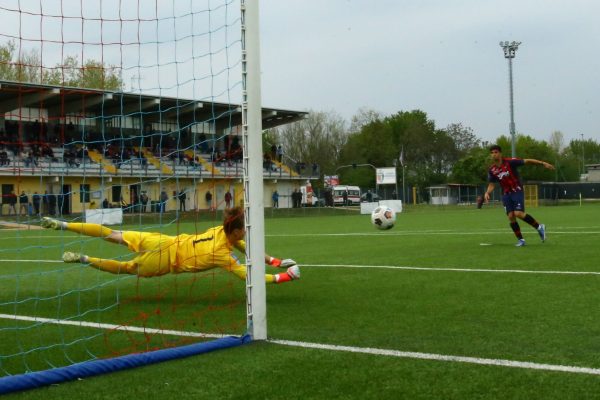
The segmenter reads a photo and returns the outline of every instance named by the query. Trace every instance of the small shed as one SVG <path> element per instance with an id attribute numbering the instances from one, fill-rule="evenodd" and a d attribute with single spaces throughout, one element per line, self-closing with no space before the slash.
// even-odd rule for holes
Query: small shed
<path id="1" fill-rule="evenodd" d="M 600 182 L 600 164 L 586 164 L 587 174 L 587 181 L 590 182 Z"/>
<path id="2" fill-rule="evenodd" d="M 441 185 L 428 187 L 430 198 L 430 203 L 434 205 L 469 204 L 475 204 L 477 196 L 477 185 L 465 184 L 447 184 L 445 185 Z"/>

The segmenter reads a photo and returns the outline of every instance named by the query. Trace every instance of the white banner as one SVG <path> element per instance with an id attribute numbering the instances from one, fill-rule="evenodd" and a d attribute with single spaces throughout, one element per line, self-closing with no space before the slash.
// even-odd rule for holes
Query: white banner
<path id="1" fill-rule="evenodd" d="M 396 184 L 396 170 L 395 166 L 390 168 L 377 168 L 376 171 L 376 181 L 377 185 L 386 184 Z"/>
<path id="2" fill-rule="evenodd" d="M 113 225 L 122 224 L 123 220 L 123 212 L 121 208 L 110 208 L 106 209 L 94 209 L 85 211 L 85 221 L 88 223 L 93 223 L 105 225 Z"/>

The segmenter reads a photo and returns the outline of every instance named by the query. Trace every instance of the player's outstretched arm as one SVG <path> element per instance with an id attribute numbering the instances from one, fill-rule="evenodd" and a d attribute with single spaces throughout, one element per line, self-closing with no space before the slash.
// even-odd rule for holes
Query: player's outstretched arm
<path id="1" fill-rule="evenodd" d="M 300 270 L 297 265 L 293 265 L 288 268 L 286 272 L 281 273 L 277 274 L 265 274 L 265 279 L 266 283 L 281 283 L 290 281 L 300 279 Z M 236 275 L 239 279 L 245 280 L 247 273 L 247 267 L 236 260 L 232 258 L 229 264 L 226 269 Z"/>
<path id="2" fill-rule="evenodd" d="M 554 170 L 555 168 L 553 165 L 547 162 L 535 159 L 524 159 L 525 164 L 528 164 L 541 165 L 545 168 L 547 169 Z"/>

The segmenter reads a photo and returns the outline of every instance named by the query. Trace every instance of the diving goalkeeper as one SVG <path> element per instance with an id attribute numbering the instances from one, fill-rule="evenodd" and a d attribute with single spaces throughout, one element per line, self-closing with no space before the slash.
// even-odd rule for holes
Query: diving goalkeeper
<path id="1" fill-rule="evenodd" d="M 233 247 L 245 253 L 245 235 L 244 212 L 240 206 L 225 211 L 223 225 L 211 228 L 204 233 L 192 235 L 184 234 L 170 236 L 157 233 L 113 230 L 103 225 L 90 223 L 71 223 L 46 217 L 43 218 L 41 224 L 44 228 L 77 232 L 89 236 L 100 237 L 111 242 L 125 245 L 138 255 L 130 261 L 120 261 L 93 257 L 79 253 L 67 252 L 63 253 L 63 261 L 69 263 L 88 263 L 94 268 L 115 274 L 129 274 L 141 277 L 153 277 L 173 273 L 195 273 L 221 267 L 242 279 L 246 279 L 246 266 L 241 264 L 233 252 Z M 266 283 L 282 283 L 300 278 L 300 270 L 295 261 L 288 259 L 282 260 L 266 255 L 265 260 L 267 264 L 276 267 L 287 268 L 286 272 L 275 274 L 265 274 Z"/>

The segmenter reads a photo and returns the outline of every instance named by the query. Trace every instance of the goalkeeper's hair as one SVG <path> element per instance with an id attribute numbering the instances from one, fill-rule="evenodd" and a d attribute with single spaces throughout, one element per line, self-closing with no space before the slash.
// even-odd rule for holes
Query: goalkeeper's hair
<path id="1" fill-rule="evenodd" d="M 243 207 L 236 207 L 229 209 L 224 210 L 224 218 L 223 225 L 225 234 L 229 235 L 236 229 L 242 229 L 245 227 L 244 212 Z"/>

